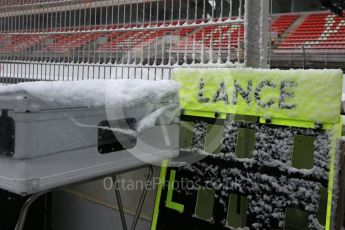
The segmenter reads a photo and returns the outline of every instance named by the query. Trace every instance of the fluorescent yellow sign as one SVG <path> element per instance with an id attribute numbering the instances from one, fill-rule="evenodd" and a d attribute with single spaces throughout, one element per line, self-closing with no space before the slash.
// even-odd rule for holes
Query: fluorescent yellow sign
<path id="1" fill-rule="evenodd" d="M 173 70 L 173 79 L 181 84 L 180 95 L 180 103 L 182 108 L 188 110 L 218 113 L 235 114 L 258 116 L 271 119 L 282 119 L 302 121 L 309 121 L 322 123 L 335 124 L 339 122 L 342 88 L 342 72 L 339 70 L 262 70 L 246 68 L 218 69 L 184 69 L 182 68 Z"/>

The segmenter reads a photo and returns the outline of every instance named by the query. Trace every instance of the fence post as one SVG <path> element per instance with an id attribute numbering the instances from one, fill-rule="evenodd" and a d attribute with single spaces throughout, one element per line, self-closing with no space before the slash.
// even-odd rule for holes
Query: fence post
<path id="1" fill-rule="evenodd" d="M 268 42 L 269 8 L 269 0 L 246 0 L 245 3 L 245 39 L 244 44 L 245 48 L 244 57 L 245 67 L 261 68 L 267 68 L 268 50 Z"/>

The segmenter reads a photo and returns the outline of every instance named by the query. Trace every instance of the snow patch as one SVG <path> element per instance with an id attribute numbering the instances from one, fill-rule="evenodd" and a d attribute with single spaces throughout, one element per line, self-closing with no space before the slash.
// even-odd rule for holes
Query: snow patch
<path id="1" fill-rule="evenodd" d="M 99 107 L 104 106 L 107 102 L 111 106 L 116 106 L 127 107 L 154 101 L 161 101 L 173 95 L 177 95 L 179 87 L 178 83 L 169 80 L 155 81 L 131 79 L 120 79 L 118 80 L 96 80 L 74 81 L 31 82 L 21 83 L 15 85 L 3 86 L 0 87 L 0 94 L 22 93 L 52 106 L 75 107 Z"/>

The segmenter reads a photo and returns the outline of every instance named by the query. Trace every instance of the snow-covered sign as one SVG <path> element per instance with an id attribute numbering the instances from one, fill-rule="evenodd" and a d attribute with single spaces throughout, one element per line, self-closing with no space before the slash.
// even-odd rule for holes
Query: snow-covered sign
<path id="1" fill-rule="evenodd" d="M 181 84 L 180 96 L 182 108 L 197 112 L 197 111 L 210 112 L 209 116 L 213 117 L 213 113 L 226 114 L 233 113 L 247 115 L 259 116 L 266 119 L 271 119 L 275 124 L 275 121 L 285 119 L 300 121 L 309 121 L 321 123 L 329 123 L 333 124 L 339 122 L 340 106 L 342 87 L 342 71 L 338 70 L 261 70 L 234 68 L 232 69 L 179 69 L 174 71 L 173 78 Z"/>
<path id="2" fill-rule="evenodd" d="M 153 220 L 152 229 L 278 229 L 332 229 L 334 224 L 333 219 L 336 201 L 338 170 L 336 162 L 339 155 L 337 145 L 340 134 L 340 111 L 342 80 L 341 70 L 286 70 L 226 69 L 176 69 L 172 77 L 180 84 L 181 123 L 180 128 L 180 155 L 193 157 L 202 156 L 200 161 L 189 164 L 173 165 L 166 161 L 162 164 L 160 185 Z"/>

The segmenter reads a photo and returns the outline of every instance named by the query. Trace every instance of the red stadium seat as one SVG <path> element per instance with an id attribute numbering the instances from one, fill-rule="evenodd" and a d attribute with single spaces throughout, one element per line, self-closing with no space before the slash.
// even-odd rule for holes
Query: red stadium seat
<path id="1" fill-rule="evenodd" d="M 291 47 L 289 48 L 300 49 L 304 45 L 311 49 L 344 49 L 343 43 L 345 43 L 345 19 L 344 19 L 332 14 L 321 12 L 323 13 L 314 13 L 309 15 L 294 32 L 293 32 L 280 44 L 279 49 L 286 49 L 288 43 Z"/>

